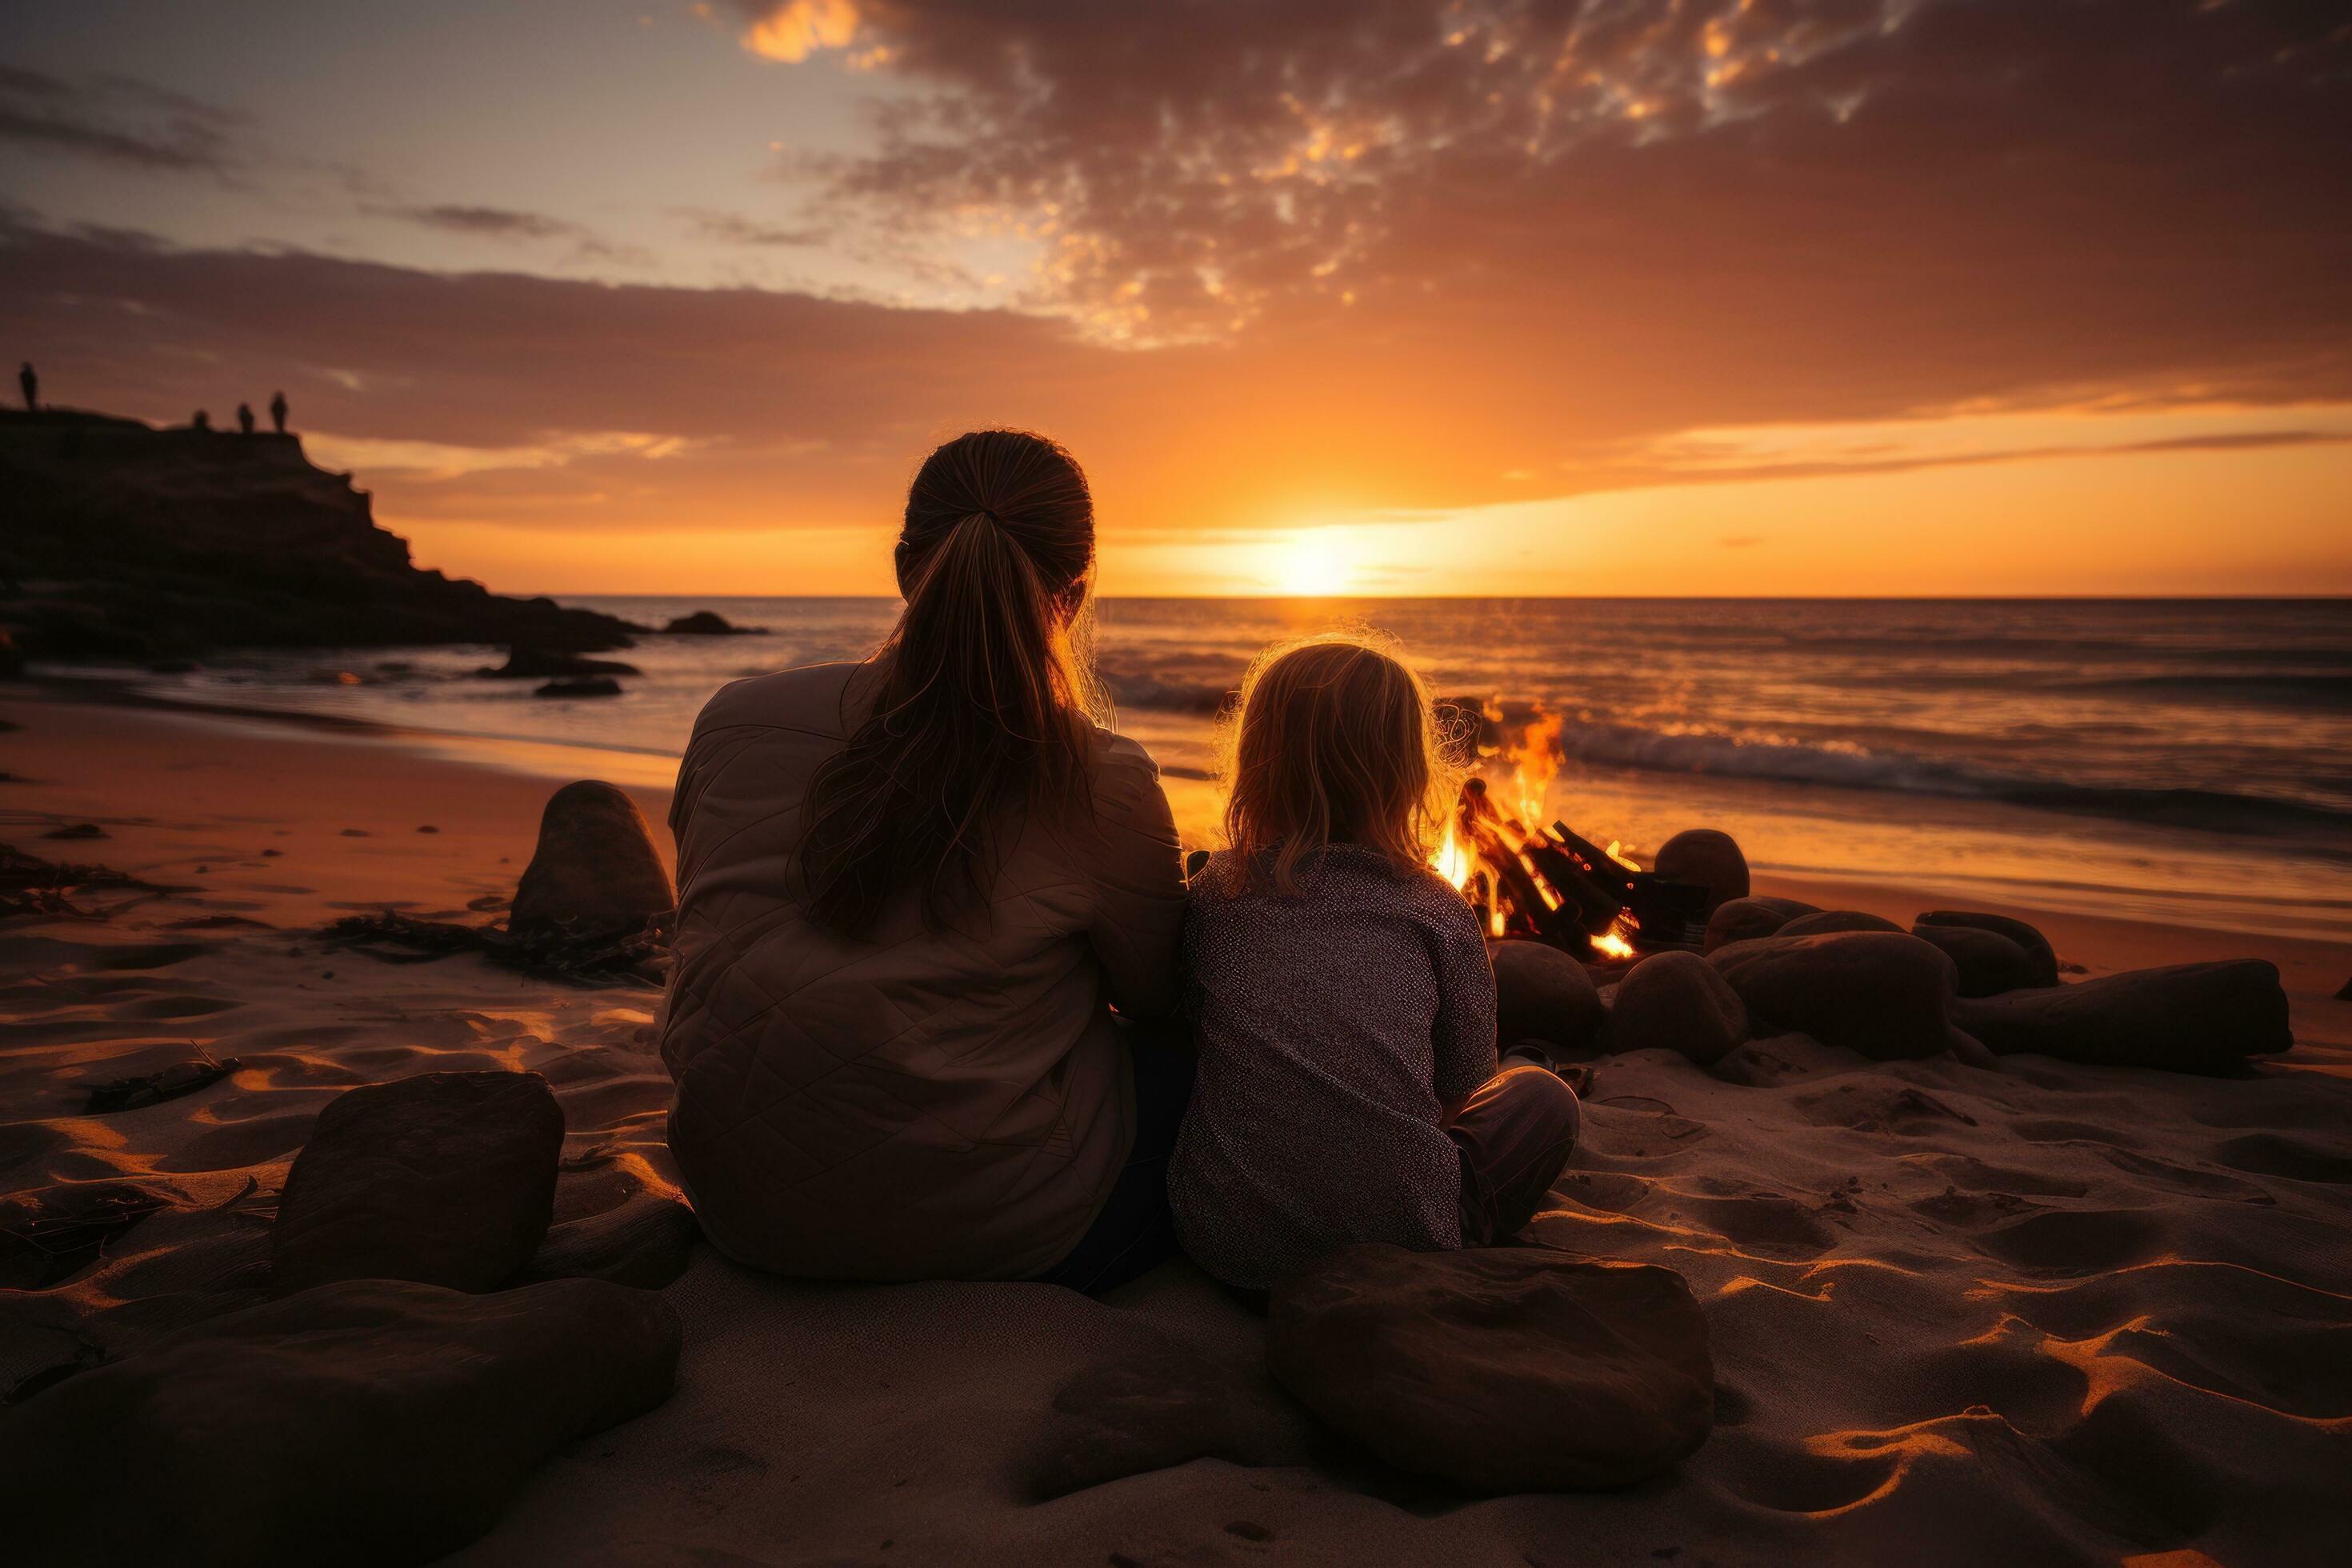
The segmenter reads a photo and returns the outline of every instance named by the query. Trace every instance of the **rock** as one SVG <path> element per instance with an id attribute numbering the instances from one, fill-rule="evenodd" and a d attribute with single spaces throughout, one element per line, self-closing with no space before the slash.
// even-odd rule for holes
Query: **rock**
<path id="1" fill-rule="evenodd" d="M 1775 936 L 1732 943 L 1712 952 L 1708 960 L 1730 984 L 1753 1016 L 1877 1059 L 1921 1058 L 1953 1049 L 1975 1055 L 1975 1046 L 1952 1026 L 1950 1014 L 1958 979 L 1952 961 L 1934 945 L 1903 932 L 1848 931 L 1796 937 Z"/>
<path id="2" fill-rule="evenodd" d="M 587 780 L 567 784 L 549 798 L 533 856 L 520 881 L 509 920 L 509 931 L 520 941 L 534 943 L 631 935 L 676 905 L 676 893 L 641 813 L 625 791 L 602 781 Z"/>
<path id="3" fill-rule="evenodd" d="M 2352 1001 L 2352 979 L 2348 979 L 2335 995 L 2335 999 L 2340 1001 Z"/>
<path id="4" fill-rule="evenodd" d="M 1892 921 L 1862 911 L 1847 910 L 1829 910 L 1800 915 L 1782 925 L 1772 935 L 1792 937 L 1825 934 L 1845 931 L 1902 931 L 1904 928 Z"/>
<path id="5" fill-rule="evenodd" d="M 1703 945 L 1708 953 L 1727 943 L 1772 935 L 1790 921 L 1803 915 L 1820 912 L 1817 907 L 1793 900 L 1756 895 L 1733 900 L 1718 907 L 1709 918 Z"/>
<path id="6" fill-rule="evenodd" d="M 2158 1068 L 2200 1073 L 2241 1070 L 2249 1057 L 2285 1051 L 2293 1045 L 2288 1003 L 2275 964 L 2261 960 L 2237 960 L 2132 971 L 2055 987 L 2017 991 L 1959 1004 L 1958 1021 L 1997 1053 L 2033 1052 L 2079 1063 Z"/>
<path id="7" fill-rule="evenodd" d="M 1700 886 L 1708 890 L 1704 912 L 1710 918 L 1723 904 L 1750 896 L 1750 873 L 1743 853 L 1730 835 L 1717 830 L 1702 828 L 1686 830 L 1672 837 L 1659 850 L 1652 869 L 1655 875 Z"/>
<path id="8" fill-rule="evenodd" d="M 480 668 L 475 672 L 481 677 L 495 679 L 572 679 L 600 676 L 638 676 L 641 672 L 637 667 L 623 661 L 593 658 L 518 646 L 510 649 L 504 666 Z"/>
<path id="9" fill-rule="evenodd" d="M 551 1227 L 526 1267 L 509 1283 L 520 1284 L 563 1278 L 592 1278 L 641 1289 L 658 1289 L 676 1280 L 685 1270 L 700 1231 L 690 1207 L 657 1193 L 639 1192 L 611 1210 Z"/>
<path id="10" fill-rule="evenodd" d="M 717 636 L 764 635 L 765 628 L 735 626 L 716 613 L 705 610 L 672 619 L 663 629 L 668 635 Z"/>
<path id="11" fill-rule="evenodd" d="M 2040 980 L 2041 962 L 2015 942 L 1997 931 L 1976 927 L 1923 922 L 1915 926 L 1911 933 L 1942 949 L 1957 966 L 1958 995 L 1968 998 L 1986 997 L 2021 989 L 2056 984 L 2054 955 L 2050 958 L 2051 979 Z"/>
<path id="12" fill-rule="evenodd" d="M 482 1298 L 390 1279 L 334 1284 L 214 1319 L 127 1359 L 63 1378 L 0 1421 L 0 1513 L 8 1519 L 11 1557 L 22 1562 L 224 1563 L 424 1563 L 485 1533 L 533 1469 L 554 1450 L 660 1405 L 670 1394 L 681 1335 L 677 1313 L 657 1295 L 591 1280 L 564 1280 Z"/>
<path id="13" fill-rule="evenodd" d="M 1344 1247 L 1284 1280 L 1272 1294 L 1267 1333 L 1267 1363 L 1277 1380 L 1333 1429 L 1402 1469 L 1440 1477 L 1473 1492 L 1497 1493 L 1624 1487 L 1663 1473 L 1701 1446 L 1711 1426 L 1715 1389 L 1706 1321 L 1681 1276 L 1657 1266 L 1591 1261 L 1536 1247 L 1416 1253 L 1380 1243 Z"/>
<path id="14" fill-rule="evenodd" d="M 100 656 L 170 666 L 214 647 L 370 647 L 481 642 L 585 652 L 629 647 L 633 626 L 603 613 L 491 595 L 480 584 L 415 567 L 406 541 L 375 524 L 369 495 L 344 475 L 312 467 L 293 437 L 233 440 L 81 412 L 0 410 L 0 496 L 6 496 L 5 526 L 0 526 L 0 584 L 6 584 L 12 644 L 33 659 Z"/>
<path id="15" fill-rule="evenodd" d="M 608 677 L 598 677 L 589 679 L 551 680 L 533 689 L 533 696 L 539 698 L 592 698 L 618 696 L 623 694 L 623 689 L 618 681 Z"/>
<path id="16" fill-rule="evenodd" d="M 1655 1048 L 1673 1049 L 1703 1067 L 1713 1064 L 1745 1042 L 1750 1028 L 1747 1009 L 1728 983 L 1706 959 L 1685 952 L 1654 953 L 1634 964 L 1618 985 L 1609 1017 L 1606 1044 L 1614 1053 Z"/>
<path id="17" fill-rule="evenodd" d="M 1027 1466 L 1031 1500 L 1042 1502 L 1109 1482 L 1213 1457 L 1239 1465 L 1297 1464 L 1307 1459 L 1307 1424 L 1274 1392 L 1181 1343 L 1171 1342 L 1078 1371 L 1058 1389 Z"/>
<path id="18" fill-rule="evenodd" d="M 1998 933 L 2018 945 L 2032 962 L 2034 977 L 2026 984 L 2036 988 L 2059 984 L 2060 964 L 2051 943 L 2039 930 L 2025 921 L 1990 912 L 1937 910 L 1922 913 L 1913 926 L 1915 934 L 1927 934 L 1921 927 L 1979 929 Z"/>
<path id="19" fill-rule="evenodd" d="M 527 1265 L 549 1230 L 563 1129 L 563 1115 L 544 1079 L 535 1072 L 436 1072 L 348 1090 L 328 1104 L 288 1174 L 272 1237 L 273 1279 L 282 1292 L 352 1279 L 405 1279 L 470 1291 L 489 1290 Z"/>
<path id="20" fill-rule="evenodd" d="M 1606 1013 L 1591 978 L 1581 964 L 1560 950 L 1540 942 L 1507 939 L 1488 944 L 1497 987 L 1498 1040 L 1537 1039 L 1555 1047 L 1580 1050 L 1595 1043 L 1606 1021 Z"/>
<path id="21" fill-rule="evenodd" d="M 89 840 L 104 839 L 111 837 L 96 823 L 84 822 L 58 827 L 46 832 L 40 836 L 47 840 Z"/>

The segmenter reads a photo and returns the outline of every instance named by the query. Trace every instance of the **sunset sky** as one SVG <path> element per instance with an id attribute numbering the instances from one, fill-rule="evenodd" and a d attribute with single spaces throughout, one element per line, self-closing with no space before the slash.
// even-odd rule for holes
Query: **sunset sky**
<path id="1" fill-rule="evenodd" d="M 908 474 L 931 444 L 974 424 L 1029 425 L 1066 440 L 1096 480 L 1106 593 L 2111 594 L 2352 593 L 2352 9 L 2286 0 L 828 0 L 370 5 L 20 0 L 0 16 L 0 356 L 37 362 L 48 400 L 175 422 L 286 390 L 314 458 L 353 472 L 422 561 L 515 592 L 887 593 L 888 537 Z"/>

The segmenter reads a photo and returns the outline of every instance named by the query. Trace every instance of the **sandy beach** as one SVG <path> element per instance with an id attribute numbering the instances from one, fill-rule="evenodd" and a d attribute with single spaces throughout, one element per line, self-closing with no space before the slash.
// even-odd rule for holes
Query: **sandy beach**
<path id="1" fill-rule="evenodd" d="M 1602 1058 L 1580 1146 L 1533 1232 L 1547 1246 L 1680 1270 L 1706 1313 L 1719 1389 L 1713 1436 L 1675 1476 L 1622 1493 L 1466 1499 L 1386 1469 L 1318 1431 L 1265 1377 L 1260 1321 L 1181 1263 L 1099 1302 L 1040 1285 L 824 1287 L 751 1276 L 702 1246 L 667 1294 L 686 1324 L 676 1393 L 661 1408 L 560 1454 L 460 1561 L 485 1563 L 1731 1563 L 1794 1557 L 1938 1562 L 2316 1563 L 2332 1559 L 2352 1479 L 2352 1005 L 2332 999 L 2352 971 L 2352 947 L 2046 915 L 2021 907 L 2086 973 L 2226 955 L 2270 957 L 2286 977 L 2297 1047 L 2232 1079 L 2007 1058 L 1998 1071 L 1936 1060 L 1877 1063 L 1793 1036 L 1754 1041 L 1709 1071 L 1663 1050 Z M 57 1281 L 0 1294 L 0 1385 L 97 1349 L 122 1356 L 181 1321 L 259 1296 L 277 1191 L 322 1106 L 346 1088 L 442 1068 L 532 1068 L 551 1081 L 566 1121 L 558 1223 L 671 1188 L 662 1126 L 670 1086 L 649 1040 L 656 991 L 534 981 L 470 955 L 398 964 L 322 943 L 320 928 L 354 910 L 485 922 L 528 858 L 550 779 L 431 756 L 365 733 L 12 697 L 0 704 L 5 841 L 45 858 L 109 865 L 154 886 L 89 901 L 104 918 L 13 921 L 0 935 L 0 1188 L 12 1205 L 70 1184 L 137 1183 L 170 1201 Z M 1139 1363 L 1191 1367 L 1233 1437 L 1223 1457 L 1129 1455 L 1131 1473 L 1067 1491 L 1066 1452 L 1099 1452 L 1088 1381 Z M 239 1062 L 225 1082 L 146 1110 L 83 1115 L 85 1087 L 198 1055 Z M 1767 884 L 1762 890 L 1906 919 L 1932 903 L 1894 889 Z M 658 824 L 667 792 L 638 786 L 633 796 Z"/>

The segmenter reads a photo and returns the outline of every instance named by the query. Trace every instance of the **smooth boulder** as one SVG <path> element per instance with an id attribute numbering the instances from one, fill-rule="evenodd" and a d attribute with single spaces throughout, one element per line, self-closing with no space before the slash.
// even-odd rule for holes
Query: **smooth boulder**
<path id="1" fill-rule="evenodd" d="M 440 1557 L 486 1532 L 535 1468 L 556 1449 L 660 1405 L 670 1394 L 680 1342 L 679 1319 L 659 1295 L 589 1279 L 562 1280 L 490 1296 L 470 1296 L 415 1283 L 374 1279 L 328 1286 L 226 1315 L 166 1338 L 137 1355 L 63 1379 L 0 1419 L 0 1500 L 14 1560 L 29 1563 L 169 1563 L 207 1564 L 416 1563 Z"/>
<path id="2" fill-rule="evenodd" d="M 354 1279 L 403 1279 L 470 1292 L 491 1289 L 529 1264 L 550 1228 L 564 1124 L 562 1113 L 543 1077 L 536 1073 L 481 1071 L 426 1074 L 348 1090 L 328 1104 L 289 1172 L 272 1236 L 272 1279 L 283 1292 Z"/>
<path id="3" fill-rule="evenodd" d="M 1939 930 L 1969 929 L 1990 931 L 2007 938 L 2026 953 L 2032 964 L 2029 987 L 2047 987 L 2060 984 L 2059 961 L 2053 945 L 2039 929 L 2023 921 L 1990 912 L 1961 910 L 1937 910 L 1920 913 L 1913 927 L 1915 934 L 1928 935 L 1928 927 Z"/>
<path id="4" fill-rule="evenodd" d="M 2034 956 L 2015 942 L 1997 931 L 1976 927 L 1924 923 L 1915 925 L 1911 933 L 1936 945 L 1954 961 L 1958 978 L 1958 994 L 1964 998 L 1980 998 L 2057 982 L 2038 980 L 2039 965 Z"/>
<path id="5" fill-rule="evenodd" d="M 593 1278 L 642 1289 L 659 1289 L 675 1281 L 686 1269 L 700 1231 L 690 1207 L 658 1193 L 639 1192 L 608 1211 L 551 1226 L 526 1267 L 508 1283 L 520 1284 L 562 1278 Z"/>
<path id="6" fill-rule="evenodd" d="M 2079 1063 L 2220 1073 L 2242 1069 L 2248 1058 L 2285 1051 L 2293 1046 L 2288 1003 L 2276 965 L 2263 960 L 2235 960 L 2131 971 L 2056 987 L 2022 991 L 1960 1003 L 1958 1016 L 1962 1026 L 1998 1054 L 2032 1052 Z"/>
<path id="7" fill-rule="evenodd" d="M 1710 917 L 1726 903 L 1750 895 L 1750 869 L 1738 845 L 1731 836 L 1717 829 L 1700 828 L 1675 833 L 1659 850 L 1651 869 L 1659 877 L 1694 884 L 1707 889 L 1704 913 Z"/>
<path id="8" fill-rule="evenodd" d="M 642 813 L 624 790 L 604 781 L 585 780 L 562 786 L 546 803 L 535 851 L 519 883 L 509 918 L 509 932 L 520 942 L 534 944 L 631 936 L 676 906 L 676 892 Z"/>
<path id="9" fill-rule="evenodd" d="M 1668 952 L 1652 955 L 1636 963 L 1618 985 L 1610 1011 L 1606 1043 L 1614 1053 L 1657 1048 L 1674 1050 L 1702 1066 L 1711 1065 L 1738 1047 L 1749 1035 L 1749 1020 L 1746 1006 L 1723 975 L 1705 959 L 1690 952 Z"/>
<path id="10" fill-rule="evenodd" d="M 1905 929 L 1895 922 L 1880 916 L 1855 910 L 1822 910 L 1798 916 L 1782 925 L 1772 934 L 1784 937 L 1810 936 L 1848 931 L 1879 931 L 1900 932 Z"/>
<path id="11" fill-rule="evenodd" d="M 1559 949 L 1538 942 L 1507 939 L 1488 944 L 1497 991 L 1498 1042 L 1535 1039 L 1567 1049 L 1585 1049 L 1596 1042 L 1607 1018 L 1595 984 L 1582 964 Z"/>
<path id="12" fill-rule="evenodd" d="M 1418 1253 L 1381 1243 L 1342 1247 L 1283 1281 L 1272 1294 L 1267 1330 L 1267 1363 L 1276 1378 L 1329 1427 L 1399 1468 L 1438 1477 L 1475 1493 L 1500 1493 L 1622 1488 L 1665 1472 L 1704 1443 L 1713 1420 L 1714 1382 L 1706 1321 L 1681 1276 L 1654 1265 L 1601 1262 L 1534 1247 Z"/>
<path id="13" fill-rule="evenodd" d="M 1951 960 L 1932 944 L 1903 932 L 1847 931 L 1809 936 L 1775 936 L 1728 944 L 1707 957 L 1755 1016 L 1876 1059 L 1923 1058 L 1948 1050 L 1979 1054 L 1950 1022 L 1958 979 Z"/>
<path id="14" fill-rule="evenodd" d="M 1799 900 L 1759 895 L 1733 900 L 1718 908 L 1708 919 L 1702 949 L 1708 953 L 1730 942 L 1772 935 L 1790 921 L 1803 915 L 1819 912 L 1818 907 Z"/>

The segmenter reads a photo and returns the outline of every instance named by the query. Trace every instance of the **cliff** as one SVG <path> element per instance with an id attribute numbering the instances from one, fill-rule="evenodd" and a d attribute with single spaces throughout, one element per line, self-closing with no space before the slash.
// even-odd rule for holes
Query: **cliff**
<path id="1" fill-rule="evenodd" d="M 227 647 L 404 646 L 451 642 L 500 643 L 551 651 L 589 652 L 630 646 L 631 625 L 603 614 L 491 594 L 479 584 L 415 567 L 405 541 L 373 522 L 368 493 L 309 462 L 296 436 L 155 428 L 137 421 L 66 410 L 0 411 L 0 627 L 32 657 L 177 658 Z"/>

